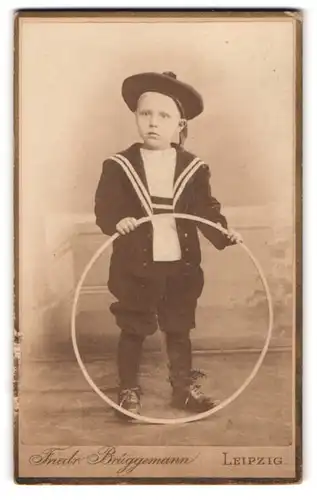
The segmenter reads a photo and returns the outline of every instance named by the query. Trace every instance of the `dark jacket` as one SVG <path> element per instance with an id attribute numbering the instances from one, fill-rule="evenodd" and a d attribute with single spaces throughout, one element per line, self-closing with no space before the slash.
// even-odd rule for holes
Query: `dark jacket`
<path id="1" fill-rule="evenodd" d="M 96 193 L 95 203 L 96 222 L 104 234 L 111 235 L 116 232 L 116 224 L 125 217 L 134 217 L 138 219 L 146 215 L 145 211 L 124 170 L 111 158 L 103 162 L 103 169 Z M 214 222 L 218 222 L 227 229 L 227 222 L 220 210 L 220 203 L 211 195 L 209 167 L 203 164 L 193 175 L 189 180 L 175 206 L 175 212 L 196 215 Z M 112 264 L 125 265 L 131 266 L 138 272 L 144 271 L 152 259 L 152 224 L 144 223 L 134 231 L 116 240 L 113 247 Z M 188 220 L 176 219 L 177 228 L 183 260 L 188 266 L 199 266 L 201 259 L 201 251 L 197 231 L 197 226 L 204 235 L 219 251 L 232 244 L 228 238 L 215 228 Z M 147 188 L 146 178 L 140 151 L 140 144 L 136 143 L 120 154 L 129 160 Z M 195 157 L 191 152 L 177 148 L 175 176 L 174 182 Z"/>

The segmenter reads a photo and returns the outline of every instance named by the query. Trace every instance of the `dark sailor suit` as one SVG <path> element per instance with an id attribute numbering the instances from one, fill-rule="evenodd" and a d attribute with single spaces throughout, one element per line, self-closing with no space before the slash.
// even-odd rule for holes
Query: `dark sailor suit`
<path id="1" fill-rule="evenodd" d="M 111 312 L 115 315 L 117 323 L 121 330 L 143 337 L 155 333 L 158 324 L 163 332 L 188 332 L 195 327 L 195 312 L 198 298 L 202 292 L 204 281 L 203 271 L 200 266 L 201 254 L 197 228 L 219 251 L 232 244 L 228 237 L 215 228 L 189 220 L 175 219 L 181 251 L 181 260 L 174 262 L 153 262 L 153 251 L 152 244 L 153 228 L 150 222 L 142 224 L 138 228 L 114 242 L 109 274 L 108 287 L 117 300 L 111 307 Z M 173 199 L 151 198 L 148 188 L 139 143 L 135 143 L 127 149 L 107 159 L 104 163 L 95 198 L 96 222 L 104 234 L 111 235 L 116 232 L 116 224 L 125 217 L 139 218 L 158 213 L 183 213 L 196 215 L 227 227 L 226 219 L 221 213 L 220 203 L 211 195 L 209 168 L 204 162 L 191 153 L 173 144 L 176 149 L 176 161 Z"/>

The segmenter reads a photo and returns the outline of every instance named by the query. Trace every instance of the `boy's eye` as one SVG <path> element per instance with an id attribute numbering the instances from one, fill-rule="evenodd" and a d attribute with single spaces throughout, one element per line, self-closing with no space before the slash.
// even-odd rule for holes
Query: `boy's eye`
<path id="1" fill-rule="evenodd" d="M 149 110 L 141 110 L 140 113 L 141 116 L 148 116 L 152 115 L 152 112 Z M 160 117 L 165 119 L 170 117 L 170 115 L 168 113 L 164 112 L 160 112 L 159 115 Z"/>

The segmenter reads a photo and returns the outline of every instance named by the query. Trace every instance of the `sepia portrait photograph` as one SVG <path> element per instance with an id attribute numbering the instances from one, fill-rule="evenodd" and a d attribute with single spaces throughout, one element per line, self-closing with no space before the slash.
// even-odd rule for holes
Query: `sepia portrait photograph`
<path id="1" fill-rule="evenodd" d="M 104 484 L 111 483 L 293 483 L 301 480 L 301 75 L 302 14 L 298 11 L 47 11 L 35 10 L 15 12 L 14 117 L 15 145 L 15 328 L 14 337 L 15 391 L 15 480 L 21 484 L 48 483 Z"/>

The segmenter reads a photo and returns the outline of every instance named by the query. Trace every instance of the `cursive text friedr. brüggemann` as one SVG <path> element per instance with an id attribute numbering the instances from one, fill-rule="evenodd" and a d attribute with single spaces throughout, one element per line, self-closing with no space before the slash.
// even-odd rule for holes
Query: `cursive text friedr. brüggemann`
<path id="1" fill-rule="evenodd" d="M 138 467 L 143 465 L 166 466 L 174 465 L 172 466 L 188 465 L 192 463 L 198 458 L 199 454 L 194 456 L 141 456 L 133 455 L 126 452 L 118 453 L 116 447 L 104 447 L 100 448 L 95 452 L 86 455 L 82 454 L 82 450 L 76 449 L 71 449 L 63 447 L 52 447 L 46 449 L 39 453 L 30 456 L 29 463 L 38 466 L 74 466 L 82 464 L 87 464 L 93 466 L 99 465 L 108 466 L 116 466 L 116 474 L 128 474 L 132 472 Z"/>

